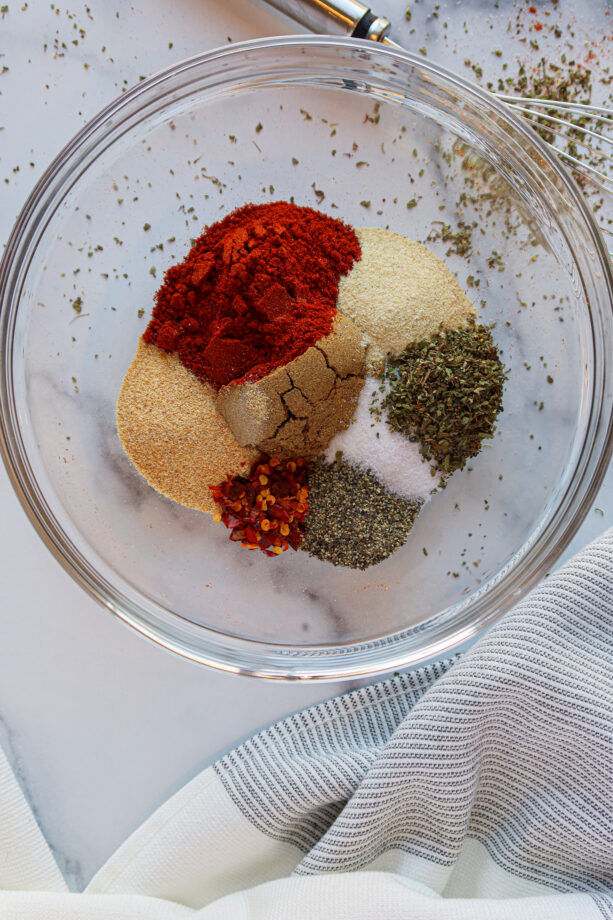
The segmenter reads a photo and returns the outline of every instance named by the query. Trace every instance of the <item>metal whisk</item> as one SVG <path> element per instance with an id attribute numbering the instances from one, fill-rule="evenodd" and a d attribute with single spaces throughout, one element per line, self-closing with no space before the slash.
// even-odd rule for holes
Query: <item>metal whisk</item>
<path id="1" fill-rule="evenodd" d="M 527 119 L 559 157 L 568 164 L 577 180 L 592 202 L 600 217 L 599 225 L 609 244 L 609 253 L 613 258 L 613 221 L 600 209 L 607 199 L 609 204 L 613 203 L 613 110 L 578 102 L 550 101 L 541 98 L 496 94 L 498 98 Z"/>
<path id="2" fill-rule="evenodd" d="M 613 246 L 613 221 L 609 220 L 607 225 L 601 209 L 607 195 L 609 204 L 613 203 L 613 110 L 583 103 L 494 93 L 493 95 L 528 120 L 555 153 L 569 166 L 585 193 L 589 195 L 599 216 L 601 229 Z M 269 4 L 315 33 L 370 39 L 400 50 L 405 50 L 388 36 L 391 25 L 387 19 L 378 16 L 357 0 L 264 0 Z"/>

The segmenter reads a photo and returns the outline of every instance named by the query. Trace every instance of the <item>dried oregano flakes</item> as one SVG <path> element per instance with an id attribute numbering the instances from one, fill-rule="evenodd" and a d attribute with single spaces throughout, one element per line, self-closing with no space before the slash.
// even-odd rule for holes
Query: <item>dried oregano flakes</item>
<path id="1" fill-rule="evenodd" d="M 479 453 L 483 441 L 493 437 L 497 415 L 502 411 L 503 384 L 506 378 L 498 350 L 493 341 L 491 328 L 471 320 L 465 326 L 451 330 L 442 328 L 429 339 L 409 344 L 399 356 L 388 359 L 383 375 L 386 393 L 383 399 L 391 428 L 404 434 L 411 440 L 420 442 L 422 455 L 429 460 L 434 460 L 442 473 L 450 473 L 465 466 L 467 460 Z"/>

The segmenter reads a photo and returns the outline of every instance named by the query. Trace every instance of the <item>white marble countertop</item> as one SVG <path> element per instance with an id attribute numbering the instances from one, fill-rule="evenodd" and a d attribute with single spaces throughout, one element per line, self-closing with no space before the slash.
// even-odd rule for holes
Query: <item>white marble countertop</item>
<path id="1" fill-rule="evenodd" d="M 274 719 L 344 689 L 339 685 L 289 685 L 266 683 L 213 672 L 176 658 L 136 636 L 86 596 L 52 558 L 31 528 L 2 468 L 0 478 L 3 513 L 0 560 L 3 603 L 0 615 L 0 738 L 71 887 L 80 888 L 132 829 L 172 792 L 232 744 Z M 0 180 L 0 238 L 4 241 L 33 184 L 56 153 L 86 121 L 125 87 L 181 58 L 228 42 L 298 30 L 263 4 L 246 0 L 172 0 L 98 0 L 61 2 L 12 0 L 0 11 Z M 395 37 L 413 50 L 426 45 L 428 56 L 460 72 L 468 55 L 485 63 L 495 47 L 518 56 L 525 48 L 506 27 L 515 20 L 521 5 L 502 0 L 495 6 L 482 0 L 414 3 L 411 24 L 404 19 L 405 2 L 382 0 L 375 9 L 396 22 Z M 568 552 L 578 549 L 613 523 L 613 475 L 609 472 L 598 498 Z M 608 0 L 584 1 L 591 23 L 582 20 L 581 29 L 602 24 Z M 538 3 L 539 9 L 560 17 L 574 5 L 561 0 L 558 14 L 550 3 Z"/>

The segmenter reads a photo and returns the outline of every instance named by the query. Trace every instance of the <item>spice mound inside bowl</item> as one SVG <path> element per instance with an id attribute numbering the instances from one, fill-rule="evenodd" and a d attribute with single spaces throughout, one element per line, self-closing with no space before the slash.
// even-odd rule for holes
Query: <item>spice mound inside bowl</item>
<path id="1" fill-rule="evenodd" d="M 205 230 L 193 245 L 185 261 L 169 269 L 155 299 L 153 314 L 122 385 L 117 406 L 118 431 L 127 456 L 154 489 L 188 507 L 212 514 L 239 546 L 273 557 L 299 549 L 332 565 L 363 569 L 381 562 L 405 544 L 424 504 L 493 436 L 502 404 L 504 369 L 490 329 L 479 323 L 475 307 L 442 261 L 422 245 L 389 230 L 353 227 L 313 209 L 280 201 L 262 205 L 247 204 Z"/>

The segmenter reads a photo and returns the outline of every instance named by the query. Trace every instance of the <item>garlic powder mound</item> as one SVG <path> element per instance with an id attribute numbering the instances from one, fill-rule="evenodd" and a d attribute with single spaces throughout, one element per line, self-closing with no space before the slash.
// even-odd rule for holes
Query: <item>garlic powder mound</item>
<path id="1" fill-rule="evenodd" d="M 362 252 L 361 258 L 340 282 L 337 309 L 355 323 L 367 337 L 370 343 L 367 355 L 368 364 L 372 367 L 380 367 L 386 354 L 398 355 L 410 342 L 428 338 L 437 332 L 441 324 L 447 328 L 457 328 L 477 315 L 476 308 L 463 291 L 455 277 L 442 261 L 424 246 L 398 233 L 376 228 L 356 228 Z"/>
<path id="2" fill-rule="evenodd" d="M 218 508 L 208 487 L 219 484 L 227 477 L 248 473 L 258 453 L 238 445 L 226 423 L 214 407 L 215 393 L 210 386 L 199 381 L 181 362 L 177 355 L 146 343 L 140 338 L 136 353 L 123 381 L 116 409 L 118 433 L 130 461 L 156 491 L 192 509 L 212 513 Z"/>

